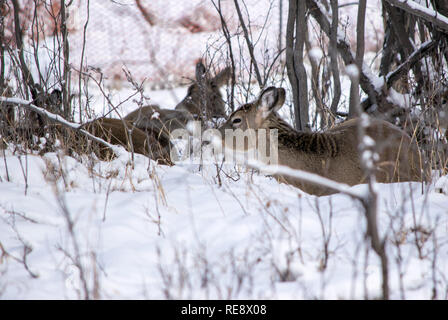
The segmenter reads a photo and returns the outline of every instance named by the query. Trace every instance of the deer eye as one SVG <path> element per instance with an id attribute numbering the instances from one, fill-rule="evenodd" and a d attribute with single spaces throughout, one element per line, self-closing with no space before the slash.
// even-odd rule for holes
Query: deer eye
<path id="1" fill-rule="evenodd" d="M 241 123 L 242 119 L 241 121 L 241 118 L 237 118 L 233 120 L 232 123 L 233 125 L 237 125 Z"/>

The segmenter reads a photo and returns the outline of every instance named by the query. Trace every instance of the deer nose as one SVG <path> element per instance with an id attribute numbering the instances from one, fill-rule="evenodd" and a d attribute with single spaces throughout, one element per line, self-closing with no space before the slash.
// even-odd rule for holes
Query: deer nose
<path id="1" fill-rule="evenodd" d="M 230 126 L 228 121 L 226 122 L 224 122 L 219 128 L 218 126 L 218 130 L 220 133 L 222 138 L 224 138 L 225 134 L 225 130 L 228 129 L 233 129 L 231 125 Z"/>

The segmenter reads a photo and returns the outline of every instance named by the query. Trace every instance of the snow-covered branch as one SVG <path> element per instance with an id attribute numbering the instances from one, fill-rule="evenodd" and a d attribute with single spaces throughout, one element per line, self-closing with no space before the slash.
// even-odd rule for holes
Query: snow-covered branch
<path id="1" fill-rule="evenodd" d="M 448 34 L 448 17 L 445 16 L 436 11 L 421 5 L 414 1 L 406 0 L 385 0 L 395 6 L 411 14 L 421 18 L 431 23 L 439 29 Z"/>
<path id="2" fill-rule="evenodd" d="M 248 166 L 261 171 L 267 174 L 273 174 L 287 176 L 293 178 L 299 179 L 309 183 L 324 187 L 329 188 L 337 192 L 345 194 L 358 200 L 364 201 L 367 195 L 365 193 L 353 190 L 352 187 L 346 184 L 337 182 L 333 180 L 305 171 L 297 169 L 293 169 L 287 166 L 279 165 L 267 165 L 261 162 L 257 161 L 249 161 Z"/>
<path id="3" fill-rule="evenodd" d="M 50 112 L 42 108 L 35 105 L 30 101 L 18 98 L 0 97 L 0 107 L 2 106 L 1 102 L 4 102 L 16 105 L 35 112 L 45 117 L 51 121 L 58 123 L 66 127 L 76 130 L 86 136 L 90 139 L 103 145 L 110 149 L 118 156 L 122 155 L 122 151 L 120 147 L 111 144 L 100 138 L 93 135 L 84 129 L 81 128 L 82 125 L 70 122 L 65 119 L 61 116 Z"/>
<path id="4" fill-rule="evenodd" d="M 424 56 L 429 52 L 431 52 L 435 47 L 437 42 L 430 40 L 424 43 L 409 56 L 407 60 L 400 65 L 394 70 L 387 74 L 386 79 L 387 87 L 390 88 L 394 82 L 400 78 L 403 74 L 407 73 L 412 66 Z"/>

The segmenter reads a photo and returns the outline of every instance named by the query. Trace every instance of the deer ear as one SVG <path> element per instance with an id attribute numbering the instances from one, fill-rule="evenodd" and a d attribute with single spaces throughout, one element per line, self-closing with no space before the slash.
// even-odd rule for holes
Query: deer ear
<path id="1" fill-rule="evenodd" d="M 258 109 L 264 112 L 264 113 L 268 113 L 275 112 L 279 110 L 283 104 L 285 100 L 285 91 L 283 88 L 268 87 L 260 93 Z"/>
<path id="2" fill-rule="evenodd" d="M 203 81 L 204 78 L 206 74 L 206 69 L 202 61 L 201 61 L 196 64 L 195 77 L 196 75 L 196 81 L 199 81 L 197 82 Z"/>
<path id="3" fill-rule="evenodd" d="M 227 82 L 230 78 L 232 73 L 231 74 L 231 69 L 230 67 L 226 67 L 226 68 L 220 71 L 212 80 L 215 85 L 219 87 L 220 87 L 227 83 Z"/>

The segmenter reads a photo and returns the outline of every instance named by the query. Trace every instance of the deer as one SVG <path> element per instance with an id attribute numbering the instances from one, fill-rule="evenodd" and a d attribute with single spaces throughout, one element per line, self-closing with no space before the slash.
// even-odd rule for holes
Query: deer
<path id="1" fill-rule="evenodd" d="M 180 128 L 186 128 L 187 122 L 195 120 L 208 120 L 214 118 L 221 118 L 226 116 L 225 105 L 221 94 L 219 88 L 226 84 L 231 75 L 230 68 L 226 68 L 217 73 L 214 77 L 210 76 L 202 62 L 197 62 L 196 67 L 195 76 L 196 80 L 189 86 L 186 97 L 179 103 L 176 106 L 174 110 L 167 109 L 163 109 L 156 105 L 151 105 L 136 109 L 124 117 L 125 120 L 130 121 L 139 129 L 146 130 L 164 131 L 168 134 L 174 130 Z"/>
<path id="2" fill-rule="evenodd" d="M 136 127 L 129 121 L 119 119 L 102 117 L 87 123 L 83 124 L 80 128 L 84 129 L 95 136 L 100 138 L 111 144 L 122 145 L 126 150 L 144 155 L 154 160 L 159 164 L 172 165 L 170 154 L 171 143 L 168 136 L 162 132 L 156 132 L 150 129 L 143 131 Z M 110 159 L 113 154 L 112 150 L 106 147 L 99 145 L 93 149 L 100 159 Z"/>
<path id="3" fill-rule="evenodd" d="M 267 87 L 255 101 L 241 106 L 229 116 L 226 122 L 219 128 L 225 148 L 239 148 L 233 145 L 233 140 L 226 140 L 223 135 L 226 129 L 253 129 L 258 133 L 258 129 L 265 129 L 268 143 L 270 130 L 276 129 L 278 133 L 278 164 L 313 173 L 332 180 L 352 186 L 368 182 L 358 148 L 359 143 L 358 128 L 361 118 L 353 118 L 339 124 L 323 132 L 308 132 L 296 130 L 279 116 L 277 112 L 285 102 L 285 88 Z M 426 181 L 427 177 L 422 172 L 422 163 L 416 145 L 407 133 L 390 123 L 383 120 L 369 118 L 369 124 L 364 132 L 376 142 L 377 153 L 379 157 L 375 163 L 375 174 L 377 182 L 384 183 L 412 181 Z M 333 194 L 335 190 L 302 181 L 296 178 L 274 174 L 277 180 L 294 186 L 312 195 L 321 196 Z M 247 151 L 247 143 L 238 147 L 245 149 L 240 151 Z"/>

